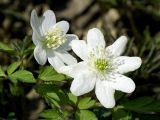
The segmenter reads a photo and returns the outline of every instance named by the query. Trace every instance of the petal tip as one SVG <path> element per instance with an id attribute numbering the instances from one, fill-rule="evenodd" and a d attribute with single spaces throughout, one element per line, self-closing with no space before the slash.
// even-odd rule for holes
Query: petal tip
<path id="1" fill-rule="evenodd" d="M 44 11 L 47 12 L 54 13 L 52 10 L 48 10 Z"/>
<path id="2" fill-rule="evenodd" d="M 135 57 L 136 59 L 137 65 L 136 69 L 137 69 L 141 66 L 142 62 L 142 59 L 139 57 Z"/>
<path id="3" fill-rule="evenodd" d="M 62 22 L 68 26 L 69 26 L 69 22 L 68 21 L 63 20 L 59 22 Z"/>
<path id="4" fill-rule="evenodd" d="M 72 40 L 70 43 L 71 48 L 72 47 L 80 41 L 78 40 Z"/>
<path id="5" fill-rule="evenodd" d="M 54 26 L 54 28 L 59 28 L 65 32 L 63 33 L 67 33 L 69 29 L 69 22 L 67 21 L 62 20 L 62 21 L 57 22 Z"/>
<path id="6" fill-rule="evenodd" d="M 140 66 L 142 63 L 142 59 L 139 57 L 136 58 L 138 59 Z"/>
<path id="7" fill-rule="evenodd" d="M 35 9 L 34 8 L 31 12 L 30 22 L 32 23 L 32 21 L 34 18 L 35 15 L 37 18 L 37 13 Z"/>
<path id="8" fill-rule="evenodd" d="M 130 82 L 131 82 L 130 87 L 129 86 L 127 91 L 125 91 L 125 93 L 131 93 L 134 92 L 135 88 L 136 88 L 136 86 L 134 82 L 132 79 L 130 79 L 131 81 Z M 124 91 L 123 92 L 124 92 Z"/>
<path id="9" fill-rule="evenodd" d="M 88 33 L 91 32 L 100 32 L 101 33 L 100 29 L 96 28 L 91 28 L 88 32 Z"/>
<path id="10" fill-rule="evenodd" d="M 36 13 L 36 10 L 34 8 L 31 12 L 31 15 Z"/>
<path id="11" fill-rule="evenodd" d="M 111 102 L 113 103 L 108 104 L 104 104 L 100 103 L 106 108 L 113 108 L 115 105 L 115 101 Z"/>
<path id="12" fill-rule="evenodd" d="M 71 84 L 70 90 L 72 94 L 76 96 L 79 96 L 82 95 L 77 92 L 76 91 L 72 85 Z"/>
<path id="13" fill-rule="evenodd" d="M 134 91 L 136 87 L 135 82 L 131 88 L 130 86 L 130 89 L 125 93 L 130 93 L 134 92 Z"/>
<path id="14" fill-rule="evenodd" d="M 54 16 L 55 19 L 55 13 L 51 10 L 46 10 L 43 14 L 43 16 L 47 14 L 52 17 Z"/>
<path id="15" fill-rule="evenodd" d="M 119 37 L 119 41 L 120 40 L 124 42 L 127 43 L 128 41 L 127 37 L 124 35 L 123 35 Z"/>
<path id="16" fill-rule="evenodd" d="M 70 37 L 74 38 L 71 40 L 79 40 L 78 36 L 74 34 L 70 35 Z M 67 33 L 67 35 L 68 35 L 68 34 Z"/>

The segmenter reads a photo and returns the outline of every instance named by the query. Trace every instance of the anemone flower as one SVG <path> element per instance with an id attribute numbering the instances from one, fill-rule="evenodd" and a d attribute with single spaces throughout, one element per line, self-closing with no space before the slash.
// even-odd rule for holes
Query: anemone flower
<path id="1" fill-rule="evenodd" d="M 71 50 L 70 43 L 73 39 L 78 39 L 78 37 L 76 35 L 72 34 L 66 34 L 69 29 L 69 23 L 66 21 L 61 21 L 56 23 L 56 20 L 54 12 L 50 10 L 45 11 L 42 16 L 42 17 L 39 18 L 35 10 L 34 9 L 31 13 L 31 17 L 30 21 L 33 32 L 32 38 L 33 42 L 35 45 L 36 46 L 34 50 L 34 56 L 36 60 L 40 65 L 44 65 L 48 58 L 48 61 L 58 72 L 60 67 L 66 65 L 64 64 L 71 65 L 78 62 L 76 60 L 72 55 L 70 55 L 67 51 Z"/>
<path id="2" fill-rule="evenodd" d="M 115 101 L 114 96 L 115 90 L 118 90 L 126 93 L 130 93 L 134 91 L 135 89 L 135 84 L 132 79 L 129 78 L 121 74 L 123 74 L 137 69 L 140 67 L 142 60 L 138 57 L 119 56 L 124 52 L 127 41 L 127 38 L 124 36 L 122 36 L 116 40 L 113 44 L 105 48 L 105 42 L 104 37 L 100 30 L 96 28 L 95 28 L 88 30 L 87 39 L 87 43 L 83 40 L 75 40 L 71 42 L 72 49 L 75 53 L 76 55 L 80 57 L 83 61 L 80 62 L 73 65 L 65 66 L 60 69 L 60 72 L 65 74 L 74 78 L 73 82 L 72 82 L 70 90 L 74 95 L 79 96 L 89 92 L 95 88 L 95 93 L 98 99 L 103 106 L 107 108 L 111 108 L 115 106 Z"/>

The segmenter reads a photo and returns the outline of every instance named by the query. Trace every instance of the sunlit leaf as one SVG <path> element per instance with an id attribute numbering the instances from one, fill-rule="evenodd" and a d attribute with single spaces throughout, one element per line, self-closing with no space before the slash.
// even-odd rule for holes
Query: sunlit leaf
<path id="1" fill-rule="evenodd" d="M 86 98 L 82 98 L 79 102 L 78 105 L 79 109 L 86 109 L 90 108 L 94 106 L 96 101 L 91 99 L 91 97 L 84 97 Z"/>
<path id="2" fill-rule="evenodd" d="M 35 83 L 36 82 L 34 77 L 32 73 L 26 70 L 19 70 L 13 73 L 14 74 L 9 75 L 9 78 L 13 81 L 18 80 L 22 82 L 31 83 Z"/>
<path id="3" fill-rule="evenodd" d="M 71 93 L 68 93 L 69 100 L 74 104 L 78 103 L 77 102 L 77 96 L 75 96 Z"/>
<path id="4" fill-rule="evenodd" d="M 9 76 L 11 74 L 20 66 L 21 62 L 15 62 L 13 63 L 8 67 L 7 72 Z"/>
<path id="5" fill-rule="evenodd" d="M 98 120 L 95 114 L 92 112 L 88 110 L 79 110 L 81 111 L 77 111 L 75 116 L 76 118 L 76 120 Z"/>
<path id="6" fill-rule="evenodd" d="M 52 109 L 48 109 L 50 110 L 46 110 L 42 112 L 41 112 L 39 116 L 42 118 L 53 120 L 64 120 L 62 115 L 63 114 L 59 113 L 59 111 Z"/>
<path id="7" fill-rule="evenodd" d="M 46 66 L 45 68 L 41 70 L 39 75 L 38 78 L 44 81 L 62 81 L 66 79 L 67 78 L 63 75 L 58 73 L 50 66 Z"/>
<path id="8" fill-rule="evenodd" d="M 0 51 L 3 52 L 14 54 L 16 53 L 14 50 L 7 45 L 1 42 L 0 43 Z"/>
<path id="9" fill-rule="evenodd" d="M 0 67 L 0 77 L 5 77 L 6 76 L 1 66 Z"/>

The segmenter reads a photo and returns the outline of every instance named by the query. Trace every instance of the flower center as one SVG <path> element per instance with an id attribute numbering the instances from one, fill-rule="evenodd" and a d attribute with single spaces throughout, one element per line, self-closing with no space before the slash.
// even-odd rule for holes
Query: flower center
<path id="1" fill-rule="evenodd" d="M 110 80 L 111 77 L 113 81 L 114 73 L 117 73 L 118 67 L 120 65 L 124 64 L 124 62 L 122 60 L 116 59 L 116 55 L 115 57 L 110 50 L 107 50 L 101 46 L 97 46 L 97 47 L 90 49 L 89 53 L 88 60 L 89 69 L 96 74 L 97 77 L 101 80 Z"/>
<path id="2" fill-rule="evenodd" d="M 61 45 L 66 42 L 67 38 L 66 35 L 63 30 L 62 30 L 58 28 L 53 28 L 55 29 L 51 29 L 45 33 L 45 39 L 44 43 L 48 48 L 52 48 L 56 49 L 57 48 Z"/>
<path id="3" fill-rule="evenodd" d="M 106 49 L 101 46 L 97 46 L 96 48 L 90 49 L 89 55 L 88 58 L 88 65 L 91 67 L 89 67 L 91 71 L 93 71 L 100 79 L 104 80 L 108 79 L 105 77 L 108 76 L 115 71 L 117 67 L 117 63 L 113 61 L 114 57 L 111 53 L 110 51 L 106 51 Z"/>
<path id="4" fill-rule="evenodd" d="M 94 64 L 95 64 L 95 68 L 100 72 L 105 72 L 106 71 L 108 67 L 108 63 L 106 59 L 100 59 L 102 58 L 98 59 L 97 59 Z"/>

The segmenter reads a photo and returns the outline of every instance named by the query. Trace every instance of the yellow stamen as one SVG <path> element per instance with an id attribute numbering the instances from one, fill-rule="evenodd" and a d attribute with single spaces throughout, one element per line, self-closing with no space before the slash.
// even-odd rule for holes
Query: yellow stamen
<path id="1" fill-rule="evenodd" d="M 54 48 L 54 49 L 59 47 L 61 45 L 66 42 L 67 38 L 66 35 L 63 30 L 62 30 L 58 28 L 53 28 L 55 29 L 51 29 L 45 33 L 45 39 L 44 44 L 49 48 Z"/>
<path id="2" fill-rule="evenodd" d="M 106 71 L 106 70 L 108 67 L 108 63 L 106 59 L 97 59 L 94 64 L 96 69 L 100 72 L 102 72 Z"/>

